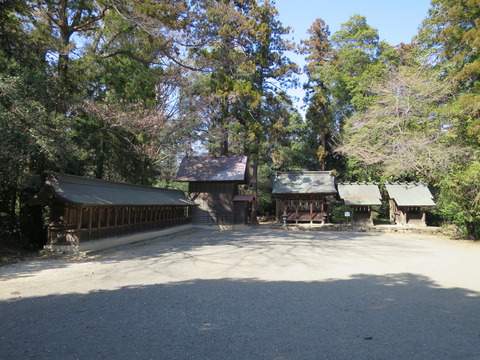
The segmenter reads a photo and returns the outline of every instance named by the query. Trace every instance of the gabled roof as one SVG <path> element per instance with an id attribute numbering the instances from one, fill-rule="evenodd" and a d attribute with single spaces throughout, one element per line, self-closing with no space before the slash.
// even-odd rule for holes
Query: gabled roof
<path id="1" fill-rule="evenodd" d="M 273 181 L 273 194 L 336 194 L 337 192 L 335 185 L 335 177 L 328 171 L 297 171 L 293 172 L 277 172 Z"/>
<path id="2" fill-rule="evenodd" d="M 196 205 L 195 203 L 187 199 L 185 195 L 181 190 L 169 189 L 163 189 L 149 186 L 128 184 L 84 177 L 56 173 L 46 180 L 45 184 L 41 192 L 33 201 L 33 203 L 40 204 L 44 203 L 53 197 L 69 203 L 84 205 Z"/>
<path id="3" fill-rule="evenodd" d="M 181 182 L 215 181 L 235 181 L 243 183 L 248 183 L 248 158 L 245 156 L 223 156 L 219 157 L 201 156 L 196 156 L 194 157 L 185 157 L 182 161 L 176 175 L 175 180 Z"/>
<path id="4" fill-rule="evenodd" d="M 377 184 L 371 183 L 338 183 L 338 192 L 341 199 L 343 199 L 346 205 L 367 205 L 365 206 L 381 205 L 381 196 L 380 191 Z"/>
<path id="5" fill-rule="evenodd" d="M 390 198 L 394 199 L 398 206 L 435 206 L 431 192 L 425 184 L 421 183 L 411 182 L 413 183 L 387 183 L 385 186 L 387 191 Z"/>

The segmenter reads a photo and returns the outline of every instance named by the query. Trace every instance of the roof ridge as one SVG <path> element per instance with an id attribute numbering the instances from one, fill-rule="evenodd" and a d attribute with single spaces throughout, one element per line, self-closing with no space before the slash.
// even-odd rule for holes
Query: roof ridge
<path id="1" fill-rule="evenodd" d="M 113 188 L 114 187 L 118 188 L 123 187 L 135 188 L 139 189 L 143 189 L 147 191 L 156 191 L 160 190 L 165 191 L 182 191 L 178 189 L 174 189 L 162 188 L 149 185 L 139 184 L 133 184 L 125 182 L 120 182 L 109 180 L 68 174 L 60 173 L 53 173 L 58 182 L 67 182 L 81 184 L 87 186 L 101 186 Z M 68 181 L 69 178 L 80 180 L 77 182 L 73 181 Z M 58 177 L 67 178 L 67 180 L 61 179 Z"/>

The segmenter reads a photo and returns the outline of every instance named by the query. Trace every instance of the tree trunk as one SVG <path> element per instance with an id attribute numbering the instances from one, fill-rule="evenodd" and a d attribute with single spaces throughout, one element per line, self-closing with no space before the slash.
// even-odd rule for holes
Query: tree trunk
<path id="1" fill-rule="evenodd" d="M 229 149 L 228 146 L 228 130 L 226 126 L 227 125 L 222 125 L 221 133 L 220 146 L 220 156 L 227 156 L 228 154 Z"/>
<path id="2" fill-rule="evenodd" d="M 321 167 L 322 171 L 325 171 L 326 167 L 326 133 L 328 133 L 324 130 L 322 134 L 322 143 L 323 153 Z"/>
<path id="3" fill-rule="evenodd" d="M 474 222 L 472 221 L 467 221 L 465 222 L 467 233 L 468 238 L 473 239 L 471 240 L 476 240 L 476 227 Z"/>
<path id="4" fill-rule="evenodd" d="M 95 172 L 95 177 L 99 179 L 101 179 L 104 177 L 105 167 L 106 146 L 103 132 L 101 135 L 99 152 L 96 165 Z"/>
<path id="5" fill-rule="evenodd" d="M 61 1 L 62 7 L 60 11 L 61 19 L 59 20 L 58 27 L 60 32 L 61 42 L 61 48 L 59 52 L 58 69 L 57 67 L 59 82 L 60 80 L 60 95 L 59 93 L 61 110 L 63 113 L 67 113 L 68 109 L 69 87 L 68 69 L 69 65 L 70 43 L 70 39 L 74 31 L 68 22 L 68 13 L 67 9 L 68 5 L 67 1 Z"/>
<path id="6" fill-rule="evenodd" d="M 254 154 L 253 157 L 253 161 L 252 172 L 253 170 L 252 179 L 252 192 L 254 197 L 252 203 L 251 224 L 258 224 L 257 216 L 258 216 L 257 196 L 258 188 L 258 154 Z"/>

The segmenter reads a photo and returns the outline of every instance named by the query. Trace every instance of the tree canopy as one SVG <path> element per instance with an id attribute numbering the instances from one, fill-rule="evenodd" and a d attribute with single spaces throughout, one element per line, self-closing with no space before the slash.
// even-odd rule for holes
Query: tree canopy
<path id="1" fill-rule="evenodd" d="M 313 23 L 300 45 L 286 40 L 291 30 L 280 22 L 274 2 L 269 0 L 202 0 L 160 1 L 106 0 L 94 1 L 12 0 L 0 4 L 0 236 L 3 245 L 36 246 L 44 241 L 43 229 L 45 224 L 43 210 L 29 205 L 29 200 L 38 190 L 47 175 L 54 171 L 136 183 L 173 185 L 173 177 L 180 158 L 198 152 L 207 152 L 213 155 L 245 154 L 250 156 L 253 176 L 251 187 L 257 195 L 253 211 L 266 216 L 273 210 L 269 185 L 272 172 L 279 170 L 332 170 L 343 180 L 427 180 L 438 195 L 440 221 L 457 223 L 472 238 L 479 238 L 478 191 L 472 183 L 478 169 L 480 142 L 479 1 L 433 0 L 429 15 L 412 43 L 393 46 L 380 39 L 378 33 L 362 15 L 353 15 L 334 34 L 320 17 Z M 307 61 L 303 71 L 306 76 L 305 119 L 288 91 L 297 85 L 301 69 L 287 56 L 293 51 L 301 52 Z"/>

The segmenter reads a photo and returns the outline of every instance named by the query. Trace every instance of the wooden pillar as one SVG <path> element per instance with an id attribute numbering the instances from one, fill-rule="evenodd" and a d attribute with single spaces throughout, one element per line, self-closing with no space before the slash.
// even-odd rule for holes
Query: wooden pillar
<path id="1" fill-rule="evenodd" d="M 65 227 L 66 229 L 68 225 L 69 217 L 70 207 L 66 205 L 65 208 L 63 218 L 63 223 Z"/>
<path id="2" fill-rule="evenodd" d="M 89 212 L 88 229 L 88 240 L 91 240 L 92 225 L 93 217 L 93 207 L 89 207 Z"/>
<path id="3" fill-rule="evenodd" d="M 280 213 L 281 209 L 281 199 L 280 201 L 277 197 L 276 200 L 276 217 L 277 223 L 280 223 L 280 219 L 281 217 Z"/>
<path id="4" fill-rule="evenodd" d="M 118 223 L 118 212 L 119 208 L 117 207 L 115 207 L 114 210 L 115 214 L 114 215 L 114 226 L 117 227 Z"/>
<path id="5" fill-rule="evenodd" d="M 77 230 L 80 230 L 81 229 L 81 225 L 83 220 L 83 208 L 80 207 L 78 210 L 79 212 L 77 219 Z"/>
<path id="6" fill-rule="evenodd" d="M 97 228 L 96 235 L 97 233 L 96 239 L 98 239 L 101 233 L 100 229 L 102 224 L 101 224 L 103 212 L 103 208 L 102 207 L 98 207 L 97 210 Z"/>
<path id="7" fill-rule="evenodd" d="M 309 200 L 310 216 L 310 223 L 312 226 L 313 222 L 313 200 Z"/>
<path id="8" fill-rule="evenodd" d="M 300 199 L 297 204 L 295 204 L 296 224 L 298 224 L 298 219 L 299 215 L 298 208 L 300 201 Z"/>
<path id="9" fill-rule="evenodd" d="M 325 225 L 325 215 L 324 217 L 325 205 L 324 199 L 322 196 L 321 201 L 321 224 L 324 225 Z"/>

